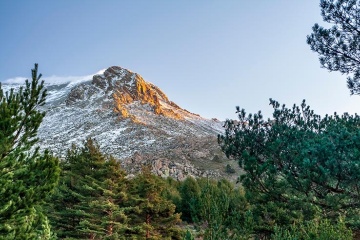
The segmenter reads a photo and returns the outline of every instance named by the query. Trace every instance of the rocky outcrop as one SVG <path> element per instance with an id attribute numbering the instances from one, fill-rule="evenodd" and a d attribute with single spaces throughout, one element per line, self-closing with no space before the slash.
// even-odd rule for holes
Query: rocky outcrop
<path id="1" fill-rule="evenodd" d="M 107 69 L 103 74 L 94 76 L 91 84 L 81 84 L 71 90 L 66 103 L 70 105 L 78 100 L 83 100 L 86 98 L 90 98 L 95 92 L 100 91 L 106 96 L 113 101 L 113 111 L 123 118 L 135 119 L 128 111 L 127 105 L 136 102 L 149 105 L 155 114 L 177 119 L 183 119 L 181 114 L 177 113 L 176 110 L 183 111 L 179 106 L 169 100 L 165 94 L 156 86 L 145 81 L 139 74 L 131 72 L 132 71 L 116 66 L 114 66 Z"/>
<path id="2" fill-rule="evenodd" d="M 87 99 L 91 98 L 93 95 L 98 93 L 99 91 L 99 89 L 98 89 L 92 85 L 86 84 L 81 84 L 77 86 L 73 88 L 72 88 L 66 99 L 66 103 L 68 106 L 71 105 L 76 102 Z"/>
<path id="3" fill-rule="evenodd" d="M 197 137 L 187 138 L 179 136 L 174 139 L 169 144 L 168 148 L 164 149 L 160 149 L 155 152 L 137 151 L 131 156 L 122 160 L 122 163 L 125 169 L 130 173 L 135 173 L 140 171 L 142 165 L 151 165 L 154 173 L 163 177 L 172 177 L 179 180 L 182 180 L 188 176 L 197 177 L 202 177 L 217 178 L 224 177 L 225 173 L 225 167 L 229 161 L 221 151 L 218 145 L 215 137 Z"/>

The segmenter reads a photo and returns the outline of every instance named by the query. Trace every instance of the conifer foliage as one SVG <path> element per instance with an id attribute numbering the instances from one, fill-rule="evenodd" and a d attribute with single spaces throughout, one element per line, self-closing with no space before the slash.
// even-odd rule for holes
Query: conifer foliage
<path id="1" fill-rule="evenodd" d="M 329 29 L 322 27 L 318 24 L 315 24 L 312 29 L 313 31 L 307 38 L 307 42 L 310 46 L 311 50 L 318 53 L 321 66 L 331 71 L 338 71 L 344 74 L 350 75 L 347 81 L 351 94 L 360 94 L 360 12 L 360 0 L 320 0 L 321 14 L 324 21 L 334 25 Z"/>
<path id="2" fill-rule="evenodd" d="M 58 159 L 54 157 L 47 151 L 41 153 L 36 146 L 37 140 L 36 135 L 45 113 L 40 111 L 39 107 L 45 104 L 46 92 L 44 88 L 44 81 L 40 82 L 41 74 L 38 75 L 38 66 L 36 63 L 34 69 L 32 69 L 32 82 L 26 80 L 25 86 L 16 91 L 12 89 L 8 92 L 4 92 L 0 85 L 0 197 L 0 236 L 4 239 L 49 239 L 51 235 L 48 222 L 42 210 L 43 201 L 56 186 L 59 176 L 60 170 L 58 164 Z"/>
<path id="3" fill-rule="evenodd" d="M 181 196 L 181 200 L 178 209 L 182 213 L 181 218 L 186 221 L 191 223 L 199 221 L 199 202 L 201 191 L 200 187 L 196 179 L 195 179 L 191 177 L 187 177 L 181 184 L 179 187 L 179 191 Z"/>
<path id="4" fill-rule="evenodd" d="M 69 150 L 64 162 L 60 163 L 63 169 L 59 185 L 54 195 L 50 200 L 49 213 L 51 222 L 59 237 L 63 238 L 86 239 L 124 239 L 125 231 L 129 230 L 127 224 L 128 220 L 125 211 L 124 201 L 127 199 L 125 173 L 121 168 L 119 163 L 111 156 L 107 157 L 100 152 L 99 147 L 92 139 L 88 139 L 82 148 L 74 146 Z"/>
<path id="5" fill-rule="evenodd" d="M 168 239 L 182 239 L 182 231 L 177 225 L 180 221 L 180 214 L 175 213 L 175 205 L 170 201 L 165 198 L 162 194 L 166 185 L 163 179 L 152 174 L 149 167 L 144 167 L 141 174 L 139 174 L 136 178 L 132 180 L 132 190 L 131 188 L 132 198 L 130 203 L 129 201 L 130 206 L 137 206 L 131 217 L 131 224 L 135 226 L 140 226 L 141 228 L 137 235 L 138 235 L 139 239 L 149 239 L 153 240 Z"/>
<path id="6" fill-rule="evenodd" d="M 239 121 L 227 121 L 225 135 L 218 138 L 222 148 L 227 155 L 237 160 L 246 173 L 241 177 L 241 181 L 246 190 L 249 201 L 253 203 L 259 217 L 258 222 L 264 221 L 263 227 L 270 227 L 275 223 L 279 225 L 288 224 L 300 219 L 310 220 L 320 214 L 329 218 L 337 218 L 339 214 L 345 216 L 347 222 L 357 226 L 360 207 L 359 195 L 360 181 L 360 119 L 358 115 L 352 116 L 347 114 L 321 117 L 315 114 L 304 101 L 300 106 L 294 105 L 291 109 L 270 99 L 270 104 L 274 107 L 273 119 L 264 120 L 261 113 L 247 115 L 244 109 L 238 109 L 239 115 Z"/>
<path id="7" fill-rule="evenodd" d="M 154 175 L 147 169 L 133 179 L 127 179 L 125 171 L 121 167 L 119 162 L 111 156 L 106 156 L 100 151 L 97 143 L 92 139 L 87 139 L 83 147 L 72 146 L 65 159 L 61 162 L 62 172 L 59 184 L 53 196 L 49 199 L 48 210 L 49 218 L 58 237 L 62 239 L 110 239 L 114 240 L 129 239 L 181 239 L 183 232 L 177 225 L 180 221 L 180 214 L 175 213 L 175 205 L 163 196 L 165 181 L 161 178 Z"/>

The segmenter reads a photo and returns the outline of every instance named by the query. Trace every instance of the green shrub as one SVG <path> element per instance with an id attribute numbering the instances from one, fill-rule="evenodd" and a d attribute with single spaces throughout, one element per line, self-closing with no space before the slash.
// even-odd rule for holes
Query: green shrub
<path id="1" fill-rule="evenodd" d="M 329 220 L 315 221 L 310 221 L 303 223 L 293 225 L 288 229 L 284 227 L 280 228 L 281 227 L 275 227 L 275 231 L 271 238 L 274 240 L 334 240 L 349 240 L 353 239 L 352 236 L 352 231 L 346 227 L 342 219 L 341 219 L 335 224 L 331 224 Z"/>
<path id="2" fill-rule="evenodd" d="M 195 239 L 191 232 L 188 230 L 186 232 L 183 240 L 194 240 Z"/>
<path id="3" fill-rule="evenodd" d="M 234 168 L 228 164 L 227 164 L 225 168 L 225 172 L 229 174 L 232 174 L 236 172 Z"/>

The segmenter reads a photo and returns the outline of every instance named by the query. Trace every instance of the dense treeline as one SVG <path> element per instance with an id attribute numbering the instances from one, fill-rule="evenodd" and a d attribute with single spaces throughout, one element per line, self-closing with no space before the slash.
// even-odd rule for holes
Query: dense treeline
<path id="1" fill-rule="evenodd" d="M 196 179 L 190 177 L 181 182 L 169 178 L 165 179 L 151 174 L 150 168 L 145 166 L 140 174 L 131 178 L 122 169 L 118 160 L 101 152 L 98 145 L 92 139 L 88 139 L 82 146 L 73 146 L 68 152 L 65 158 L 60 161 L 48 151 L 40 152 L 36 145 L 36 133 L 44 114 L 37 109 L 45 102 L 46 94 L 35 64 L 32 74 L 32 82 L 26 82 L 25 87 L 18 92 L 5 93 L 0 89 L 0 144 L 0 179 L 1 187 L 0 210 L 0 239 L 196 239 L 253 239 L 261 236 L 276 239 L 351 239 L 351 232 L 346 227 L 344 221 L 335 222 L 323 221 L 313 218 L 306 221 L 300 218 L 285 222 L 278 221 L 275 217 L 267 227 L 268 235 L 263 235 L 264 221 L 268 217 L 260 208 L 283 217 L 284 208 L 274 202 L 263 203 L 252 201 L 257 199 L 249 187 L 244 191 L 240 186 L 236 187 L 226 180 Z M 345 118 L 346 123 L 352 123 Z"/>
<path id="2" fill-rule="evenodd" d="M 321 117 L 315 114 L 304 101 L 301 106 L 286 107 L 273 100 L 269 102 L 274 107 L 273 119 L 264 120 L 261 112 L 247 115 L 244 109 L 238 108 L 239 121 L 226 121 L 224 135 L 219 137 L 219 143 L 227 156 L 236 160 L 245 172 L 239 179 L 240 184 L 235 185 L 226 180 L 196 179 L 190 177 L 181 182 L 170 178 L 164 179 L 152 174 L 150 167 L 144 166 L 141 173 L 133 177 L 127 176 L 117 160 L 101 152 L 98 145 L 90 138 L 80 146 L 73 146 L 61 162 L 47 150 L 39 151 L 36 135 L 45 113 L 38 109 L 45 104 L 46 92 L 36 63 L 32 73 L 32 82 L 26 81 L 25 86 L 16 91 L 5 92 L 0 88 L 0 239 L 185 239 L 235 240 L 249 239 L 346 240 L 354 238 L 352 231 L 360 232 L 360 117 L 347 114 Z M 353 75 L 348 78 L 348 84 L 351 94 L 360 94 L 359 28 L 360 0 L 320 0 L 320 7 L 324 21 L 335 25 L 329 29 L 314 25 L 312 34 L 308 36 L 307 41 L 313 51 L 318 52 L 321 65 L 329 70 Z M 234 170 L 228 165 L 225 170 L 230 173 Z"/>
<path id="3" fill-rule="evenodd" d="M 242 187 L 236 186 L 225 179 L 215 180 L 189 177 L 182 181 L 177 181 L 171 178 L 165 179 L 152 174 L 149 167 L 144 166 L 142 172 L 133 177 L 128 177 L 118 162 L 113 157 L 102 154 L 97 144 L 92 139 L 88 139 L 83 146 L 74 146 L 60 164 L 62 170 L 58 186 L 53 194 L 48 197 L 46 207 L 53 233 L 58 239 L 196 239 L 249 239 L 352 239 L 352 232 L 346 227 L 342 217 L 338 221 L 322 220 L 318 218 L 289 220 L 285 223 L 273 218 L 273 223 L 266 226 L 268 232 L 264 233 L 264 213 L 258 209 L 266 211 L 271 215 L 275 211 L 279 218 L 284 218 L 281 212 L 288 213 L 274 202 L 253 204 L 253 195 L 246 193 Z"/>
<path id="4" fill-rule="evenodd" d="M 132 178 L 128 178 L 118 162 L 113 157 L 102 154 L 97 145 L 92 139 L 88 139 L 83 146 L 75 146 L 69 150 L 65 159 L 60 162 L 61 172 L 59 183 L 52 194 L 48 196 L 44 209 L 50 224 L 52 233 L 39 239 L 196 239 L 253 239 L 257 237 L 265 237 L 260 230 L 262 226 L 258 220 L 262 216 L 257 213 L 258 206 L 252 206 L 247 195 L 241 187 L 236 187 L 227 180 L 214 180 L 203 178 L 197 179 L 190 177 L 181 182 L 175 180 L 171 178 L 166 179 L 153 175 L 148 167 L 144 167 L 141 173 Z M 269 238 L 276 239 L 351 239 L 351 231 L 346 228 L 343 220 L 336 224 L 332 224 L 328 221 L 318 221 L 300 222 L 283 227 L 273 226 L 272 233 Z"/>
<path id="5" fill-rule="evenodd" d="M 226 180 L 217 181 L 208 179 L 195 179 L 190 177 L 181 183 L 170 178 L 164 179 L 154 175 L 150 172 L 150 168 L 145 166 L 140 174 L 132 178 L 128 178 L 120 166 L 119 162 L 110 156 L 106 156 L 101 153 L 96 143 L 92 139 L 88 139 L 82 147 L 74 146 L 60 164 L 62 170 L 59 183 L 53 194 L 47 200 L 47 213 L 55 235 L 61 239 L 183 239 L 186 235 L 187 228 L 191 226 L 193 233 L 187 232 L 187 236 L 197 235 L 202 236 L 206 239 L 248 239 L 244 236 L 250 236 L 249 225 L 251 221 L 249 214 L 249 206 L 246 201 L 243 191 Z M 244 225 L 239 223 L 249 223 Z"/>
<path id="6" fill-rule="evenodd" d="M 96 142 L 89 138 L 80 146 L 73 146 L 61 161 L 46 150 L 41 152 L 37 146 L 37 131 L 45 114 L 38 109 L 45 104 L 46 92 L 36 63 L 31 82 L 27 81 L 19 91 L 4 92 L 0 86 L 0 239 L 165 239 L 246 240 L 265 239 L 284 240 L 288 239 L 307 240 L 344 240 L 353 239 L 353 233 L 360 233 L 360 116 L 347 114 L 322 117 L 314 113 L 306 103 L 290 108 L 270 100 L 274 109 L 273 118 L 265 120 L 260 112 L 253 114 L 246 114 L 245 110 L 238 108 L 239 121 L 228 120 L 225 124 L 225 134 L 217 139 L 224 153 L 237 162 L 244 171 L 236 185 L 224 179 L 219 180 L 189 177 L 181 182 L 170 178 L 164 179 L 152 174 L 150 166 L 143 166 L 142 172 L 134 176 L 127 175 L 118 160 L 101 152 Z M 316 25 L 308 39 L 311 49 L 320 54 L 320 62 L 327 69 L 353 75 L 347 82 L 352 94 L 359 94 L 360 78 L 358 55 L 358 29 L 352 22 L 358 22 L 360 1 L 321 0 L 322 15 L 325 21 L 339 25 L 327 30 Z M 233 173 L 233 169 L 228 165 L 225 172 Z"/>
<path id="7" fill-rule="evenodd" d="M 360 117 L 347 115 L 322 118 L 311 111 L 305 102 L 299 107 L 295 106 L 290 110 L 274 101 L 270 101 L 274 108 L 274 119 L 265 121 L 260 114 L 246 115 L 244 110 L 239 110 L 239 121 L 227 121 L 225 135 L 219 137 L 219 142 L 226 154 L 237 160 L 246 173 L 238 179 L 242 183 L 235 186 L 227 180 L 195 179 L 190 177 L 181 182 L 170 178 L 166 179 L 153 175 L 149 166 L 144 166 L 141 173 L 133 177 L 127 176 L 117 160 L 101 152 L 96 142 L 91 139 L 86 140 L 82 146 L 74 146 L 68 150 L 66 157 L 60 161 L 48 151 L 40 152 L 36 144 L 37 130 L 45 114 L 37 109 L 45 103 L 46 92 L 35 67 L 32 71 L 32 80 L 17 92 L 4 93 L 0 88 L 0 179 L 1 187 L 0 210 L 0 239 L 196 239 L 330 239 L 353 239 L 350 228 L 359 229 L 359 187 L 360 169 L 359 161 Z"/>

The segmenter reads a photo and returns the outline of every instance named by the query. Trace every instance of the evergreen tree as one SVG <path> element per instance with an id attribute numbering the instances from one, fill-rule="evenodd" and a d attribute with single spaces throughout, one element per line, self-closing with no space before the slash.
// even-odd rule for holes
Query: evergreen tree
<path id="1" fill-rule="evenodd" d="M 77 210 L 75 206 L 81 202 L 82 195 L 77 189 L 85 175 L 87 165 L 83 158 L 77 158 L 80 154 L 80 149 L 73 146 L 68 152 L 64 160 L 60 162 L 61 172 L 59 183 L 54 193 L 48 201 L 49 206 L 47 207 L 50 221 L 57 235 L 61 239 L 65 238 L 72 239 L 81 239 L 82 237 L 77 230 L 77 226 L 78 226 L 82 216 Z"/>
<path id="2" fill-rule="evenodd" d="M 223 188 L 218 187 L 215 181 L 211 181 L 207 179 L 203 184 L 200 184 L 201 188 L 201 192 L 199 200 L 199 210 L 200 219 L 206 224 L 206 228 L 205 232 L 204 239 L 209 240 L 224 239 L 228 239 L 228 229 L 225 223 L 228 216 L 228 212 L 230 203 L 230 192 L 227 186 Z"/>
<path id="3" fill-rule="evenodd" d="M 144 167 L 141 173 L 132 180 L 131 198 L 129 204 L 131 206 L 136 206 L 135 212 L 134 210 L 130 216 L 131 218 L 131 225 L 141 227 L 134 233 L 132 233 L 137 235 L 137 239 L 149 239 L 153 240 L 162 239 L 182 239 L 182 231 L 177 225 L 180 221 L 180 214 L 175 213 L 175 206 L 172 202 L 168 200 L 162 195 L 165 185 L 164 180 L 152 174 L 149 167 Z"/>
<path id="4" fill-rule="evenodd" d="M 321 14 L 324 21 L 333 25 L 331 28 L 327 29 L 316 24 L 312 27 L 313 33 L 307 36 L 307 42 L 310 46 L 311 50 L 318 53 L 321 66 L 331 71 L 338 71 L 346 75 L 353 74 L 349 76 L 347 81 L 351 94 L 360 94 L 360 12 L 360 0 L 320 0 Z"/>
<path id="5" fill-rule="evenodd" d="M 93 188 L 100 192 L 100 194 L 95 200 L 90 203 L 91 206 L 99 216 L 101 221 L 101 233 L 106 232 L 102 239 L 111 239 L 115 240 L 124 239 L 125 232 L 129 231 L 128 223 L 129 219 L 126 213 L 127 211 L 131 210 L 131 207 L 125 207 L 128 198 L 127 187 L 127 182 L 125 178 L 125 171 L 121 167 L 118 161 L 112 157 L 110 157 L 105 164 L 104 180 L 100 180 Z"/>
<path id="6" fill-rule="evenodd" d="M 182 182 L 174 179 L 175 178 L 169 177 L 165 179 L 164 180 L 165 185 L 164 187 L 164 191 L 162 192 L 162 196 L 166 199 L 172 202 L 176 207 L 176 213 L 181 213 L 181 206 L 182 200 L 181 195 L 179 191 L 180 185 L 181 187 Z M 182 213 L 181 216 L 182 218 Z"/>
<path id="7" fill-rule="evenodd" d="M 184 240 L 195 240 L 195 239 L 189 230 L 187 230 L 183 239 Z"/>
<path id="8" fill-rule="evenodd" d="M 85 239 L 123 239 L 124 232 L 128 230 L 127 225 L 128 220 L 125 211 L 124 202 L 127 199 L 125 173 L 121 168 L 119 163 L 112 157 L 106 157 L 100 152 L 99 147 L 92 139 L 88 139 L 85 143 L 83 148 L 73 147 L 68 153 L 64 162 L 62 163 L 63 171 L 58 189 L 51 200 L 52 203 L 49 209 L 55 209 L 51 214 L 51 219 L 58 236 L 62 238 Z"/>
<path id="9" fill-rule="evenodd" d="M 233 188 L 230 193 L 230 198 L 229 207 L 227 210 L 227 216 L 224 223 L 230 230 L 230 233 L 228 239 L 232 239 L 243 240 L 253 239 L 254 228 L 256 224 L 253 217 L 251 206 L 245 197 L 245 193 L 242 188 Z"/>
<path id="10" fill-rule="evenodd" d="M 32 72 L 32 81 L 25 80 L 25 86 L 16 91 L 12 89 L 8 92 L 4 93 L 0 85 L 0 184 L 1 188 L 0 193 L 0 236 L 4 239 L 51 239 L 51 234 L 46 216 L 43 213 L 42 207 L 44 199 L 50 194 L 58 182 L 59 172 L 58 159 L 52 156 L 48 151 L 40 152 L 36 144 L 38 140 L 36 135 L 45 113 L 40 111 L 39 107 L 45 105 L 46 93 L 44 86 L 44 82 L 39 82 L 41 74 L 38 75 L 38 65 L 36 63 Z"/>
<path id="11" fill-rule="evenodd" d="M 200 196 L 201 190 L 197 180 L 191 177 L 187 177 L 181 184 L 179 187 L 180 197 L 181 195 L 181 200 L 179 208 L 179 210 L 182 214 L 181 216 L 182 220 L 186 221 L 190 223 L 197 222 L 199 221 L 199 211 L 198 207 Z"/>
<path id="12" fill-rule="evenodd" d="M 106 170 L 106 158 L 100 151 L 99 146 L 91 139 L 87 139 L 81 151 L 80 155 L 76 156 L 76 159 L 81 159 L 80 162 L 85 162 L 86 165 L 82 167 L 87 171 L 83 174 L 81 179 L 76 187 L 77 193 L 82 195 L 79 203 L 75 205 L 76 211 L 80 213 L 81 217 L 77 230 L 89 239 L 101 239 L 105 236 L 103 226 L 103 214 L 102 214 L 104 206 L 104 190 L 103 186 L 105 181 L 111 182 Z M 105 192 L 105 194 L 111 195 L 114 193 Z M 111 188 L 113 185 L 106 184 Z"/>
<path id="13" fill-rule="evenodd" d="M 241 181 L 246 190 L 247 197 L 254 207 L 253 212 L 255 220 L 259 223 L 259 231 L 272 231 L 274 225 L 286 225 L 293 222 L 313 219 L 319 215 L 327 218 L 336 219 L 339 214 L 345 215 L 347 222 L 355 225 L 359 224 L 360 197 L 358 192 L 360 181 L 360 119 L 359 115 L 351 116 L 347 114 L 321 117 L 317 115 L 303 102 L 300 107 L 295 105 L 289 109 L 273 100 L 269 100 L 274 109 L 273 120 L 264 120 L 261 113 L 246 115 L 245 110 L 239 110 L 239 122 L 227 121 L 225 135 L 218 138 L 226 155 L 237 160 L 246 173 L 241 176 Z"/>
<path id="14" fill-rule="evenodd" d="M 201 191 L 198 201 L 198 205 L 197 209 L 198 213 L 200 226 L 206 226 L 204 237 L 205 240 L 218 239 L 228 239 L 239 240 L 250 239 L 252 234 L 252 222 L 247 213 L 249 207 L 243 193 L 231 183 L 224 179 L 218 181 L 207 179 L 199 179 L 198 181 Z"/>
<path id="15" fill-rule="evenodd" d="M 350 240 L 354 239 L 353 236 L 352 231 L 346 227 L 344 222 L 340 218 L 338 222 L 334 224 L 327 220 L 317 220 L 309 221 L 304 223 L 294 224 L 287 228 L 283 227 L 283 228 L 276 227 L 273 235 L 272 236 L 272 240 L 286 240 L 290 239 L 305 240 Z"/>

